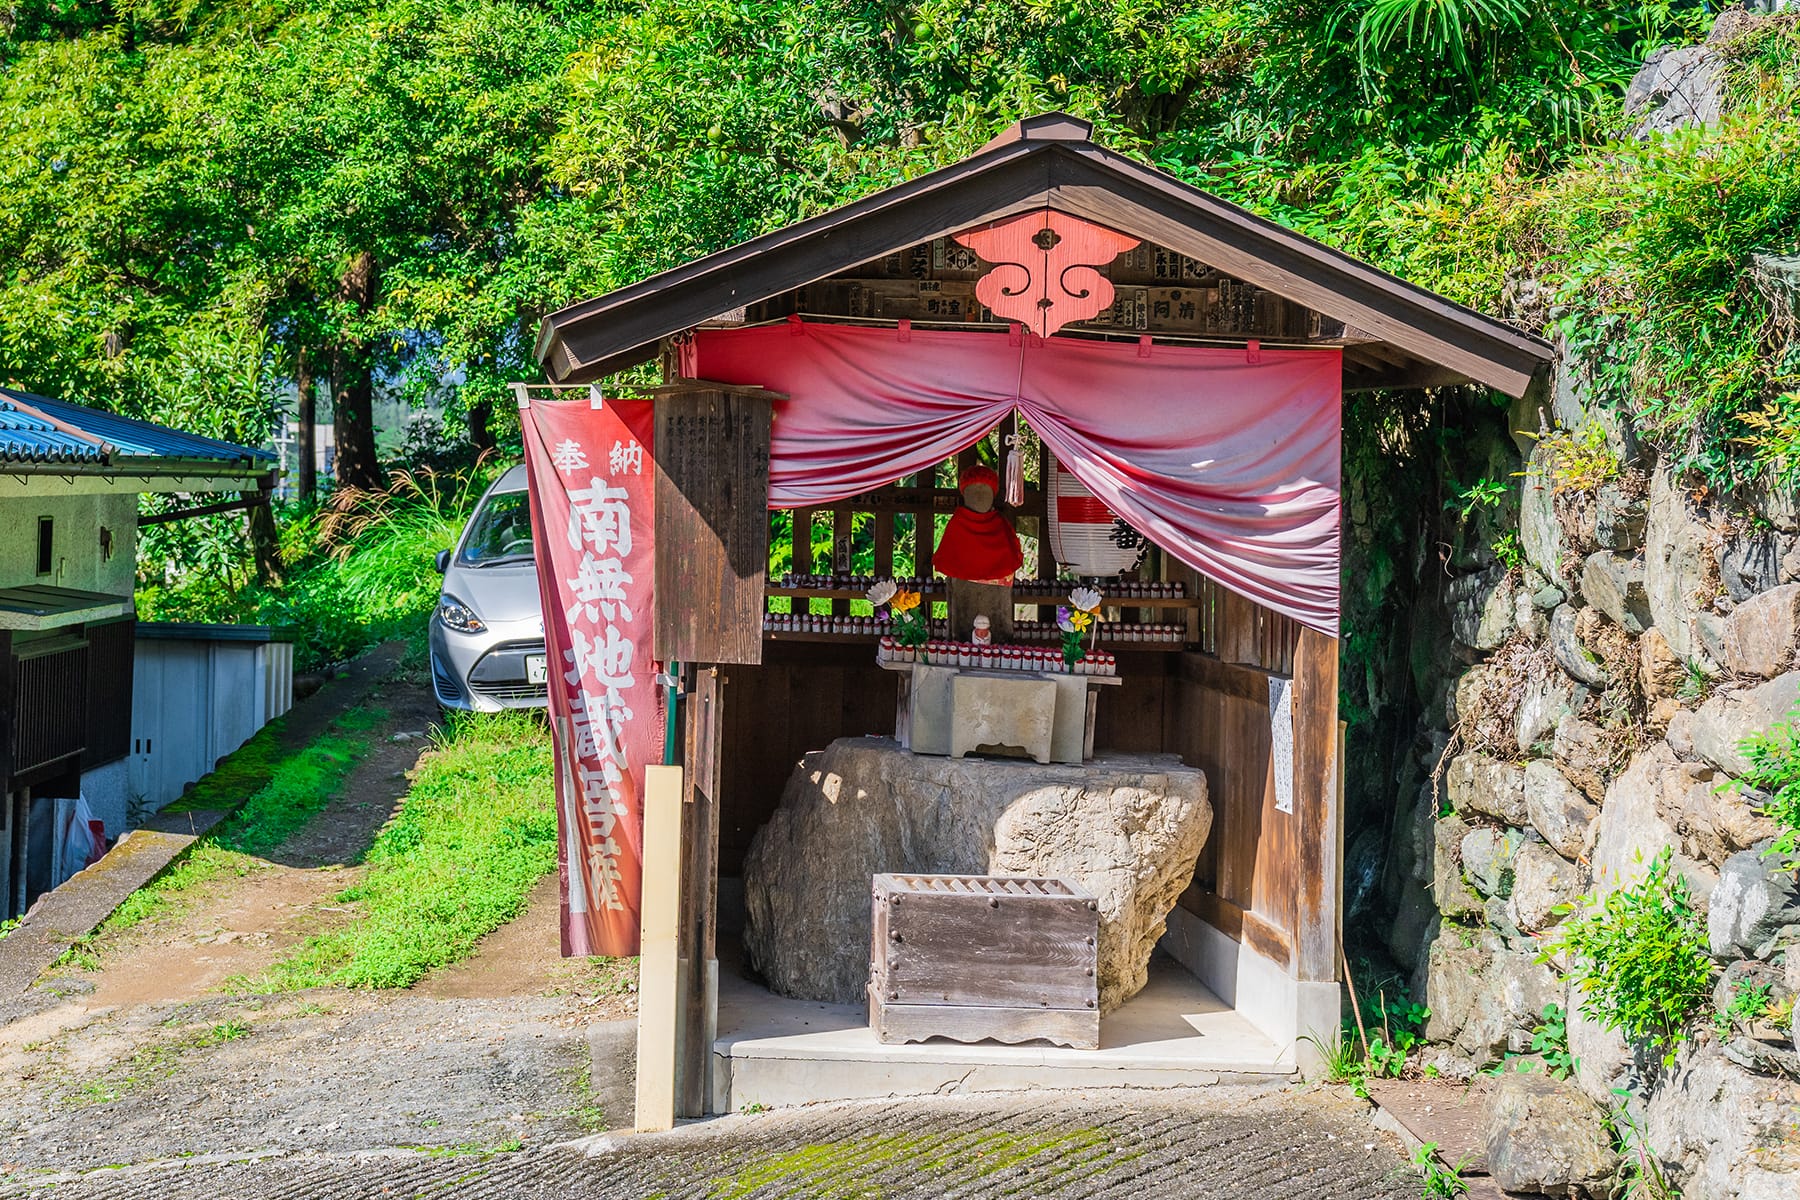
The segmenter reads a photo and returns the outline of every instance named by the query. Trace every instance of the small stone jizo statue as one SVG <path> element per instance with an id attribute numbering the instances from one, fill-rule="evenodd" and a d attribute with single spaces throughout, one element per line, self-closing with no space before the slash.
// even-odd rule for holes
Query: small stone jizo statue
<path id="1" fill-rule="evenodd" d="M 1013 524 L 994 507 L 1000 481 L 994 469 L 980 464 L 968 467 L 959 476 L 960 501 L 935 549 L 932 565 L 949 579 L 949 619 L 953 639 L 971 641 L 976 616 L 987 616 L 994 642 L 1011 642 L 1013 635 L 1012 579 L 1023 564 L 1023 553 Z"/>

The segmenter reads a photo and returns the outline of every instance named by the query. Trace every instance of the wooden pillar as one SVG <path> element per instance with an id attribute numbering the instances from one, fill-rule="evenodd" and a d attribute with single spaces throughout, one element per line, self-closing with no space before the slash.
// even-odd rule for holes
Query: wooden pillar
<path id="1" fill-rule="evenodd" d="M 1216 654 L 1220 660 L 1229 663 L 1262 666 L 1258 652 L 1258 607 L 1254 602 L 1232 590 L 1220 588 Z"/>
<path id="2" fill-rule="evenodd" d="M 682 871 L 682 770 L 676 765 L 645 766 L 643 880 L 640 910 L 639 1000 L 634 1127 L 641 1132 L 672 1129 L 677 1110 L 678 982 L 678 934 Z"/>
<path id="3" fill-rule="evenodd" d="M 679 1051 L 677 1061 L 676 1112 L 682 1117 L 704 1116 L 710 1100 L 712 1047 L 716 1035 L 718 966 L 717 959 L 718 796 L 722 745 L 722 694 L 725 677 L 716 665 L 696 669 L 685 700 L 686 716 L 680 941 Z"/>
<path id="4" fill-rule="evenodd" d="M 1294 770 L 1299 893 L 1295 910 L 1294 961 L 1300 1031 L 1328 1037 L 1339 1025 L 1338 979 L 1340 913 L 1342 892 L 1340 728 L 1338 718 L 1338 642 L 1309 628 L 1300 630 L 1293 668 Z M 1317 1063 L 1302 1063 L 1303 1070 Z"/>

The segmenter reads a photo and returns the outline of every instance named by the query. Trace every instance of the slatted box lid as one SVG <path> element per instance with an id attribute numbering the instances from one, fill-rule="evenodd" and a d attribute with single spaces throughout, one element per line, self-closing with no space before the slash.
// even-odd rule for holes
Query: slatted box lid
<path id="1" fill-rule="evenodd" d="M 887 1003 L 1089 1011 L 1097 1009 L 1097 904 L 1093 896 L 1070 880 L 956 875 L 888 874 L 875 876 L 871 970 L 872 986 Z"/>

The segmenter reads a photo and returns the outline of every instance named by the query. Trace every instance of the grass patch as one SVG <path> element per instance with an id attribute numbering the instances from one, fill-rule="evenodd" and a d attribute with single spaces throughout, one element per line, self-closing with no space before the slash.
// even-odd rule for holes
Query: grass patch
<path id="1" fill-rule="evenodd" d="M 368 746 L 367 731 L 386 717 L 381 710 L 365 709 L 346 712 L 312 744 L 283 760 L 271 751 L 272 742 L 255 747 L 238 779 L 243 780 L 267 764 L 268 778 L 233 814 L 200 839 L 153 880 L 127 897 L 96 931 L 76 943 L 63 959 L 86 967 L 95 941 L 166 913 L 184 892 L 226 875 L 247 875 L 261 866 L 259 857 L 268 854 L 325 808 Z M 224 774 L 237 754 L 206 779 Z M 238 752 L 253 747 L 261 733 Z"/>
<path id="2" fill-rule="evenodd" d="M 461 960 L 484 935 L 518 916 L 532 887 L 555 865 L 556 845 L 551 744 L 545 726 L 530 714 L 506 714 L 455 720 L 418 763 L 410 790 L 394 820 L 381 831 L 365 859 L 367 875 L 338 898 L 356 907 L 357 917 L 345 927 L 310 938 L 304 947 L 257 979 L 237 981 L 246 990 L 269 992 L 324 986 L 406 988 L 430 971 Z"/>
<path id="3" fill-rule="evenodd" d="M 64 1104 L 79 1107 L 112 1102 L 134 1089 L 173 1075 L 181 1058 L 188 1053 L 241 1039 L 251 1034 L 251 1027 L 242 1021 L 231 1020 L 191 1031 L 182 1036 L 140 1047 L 113 1077 L 79 1083 L 63 1095 Z"/>
<path id="4" fill-rule="evenodd" d="M 252 794 L 268 784 L 287 752 L 280 741 L 287 718 L 283 716 L 272 720 L 217 765 L 214 770 L 187 789 L 182 796 L 160 811 L 167 812 L 187 812 L 231 809 L 246 795 Z"/>

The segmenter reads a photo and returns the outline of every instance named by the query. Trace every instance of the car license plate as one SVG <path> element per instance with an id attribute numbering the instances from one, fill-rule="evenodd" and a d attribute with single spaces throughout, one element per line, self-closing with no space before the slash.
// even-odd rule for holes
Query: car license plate
<path id="1" fill-rule="evenodd" d="M 546 655 L 530 655 L 525 658 L 527 682 L 533 684 L 546 684 L 547 678 Z"/>

